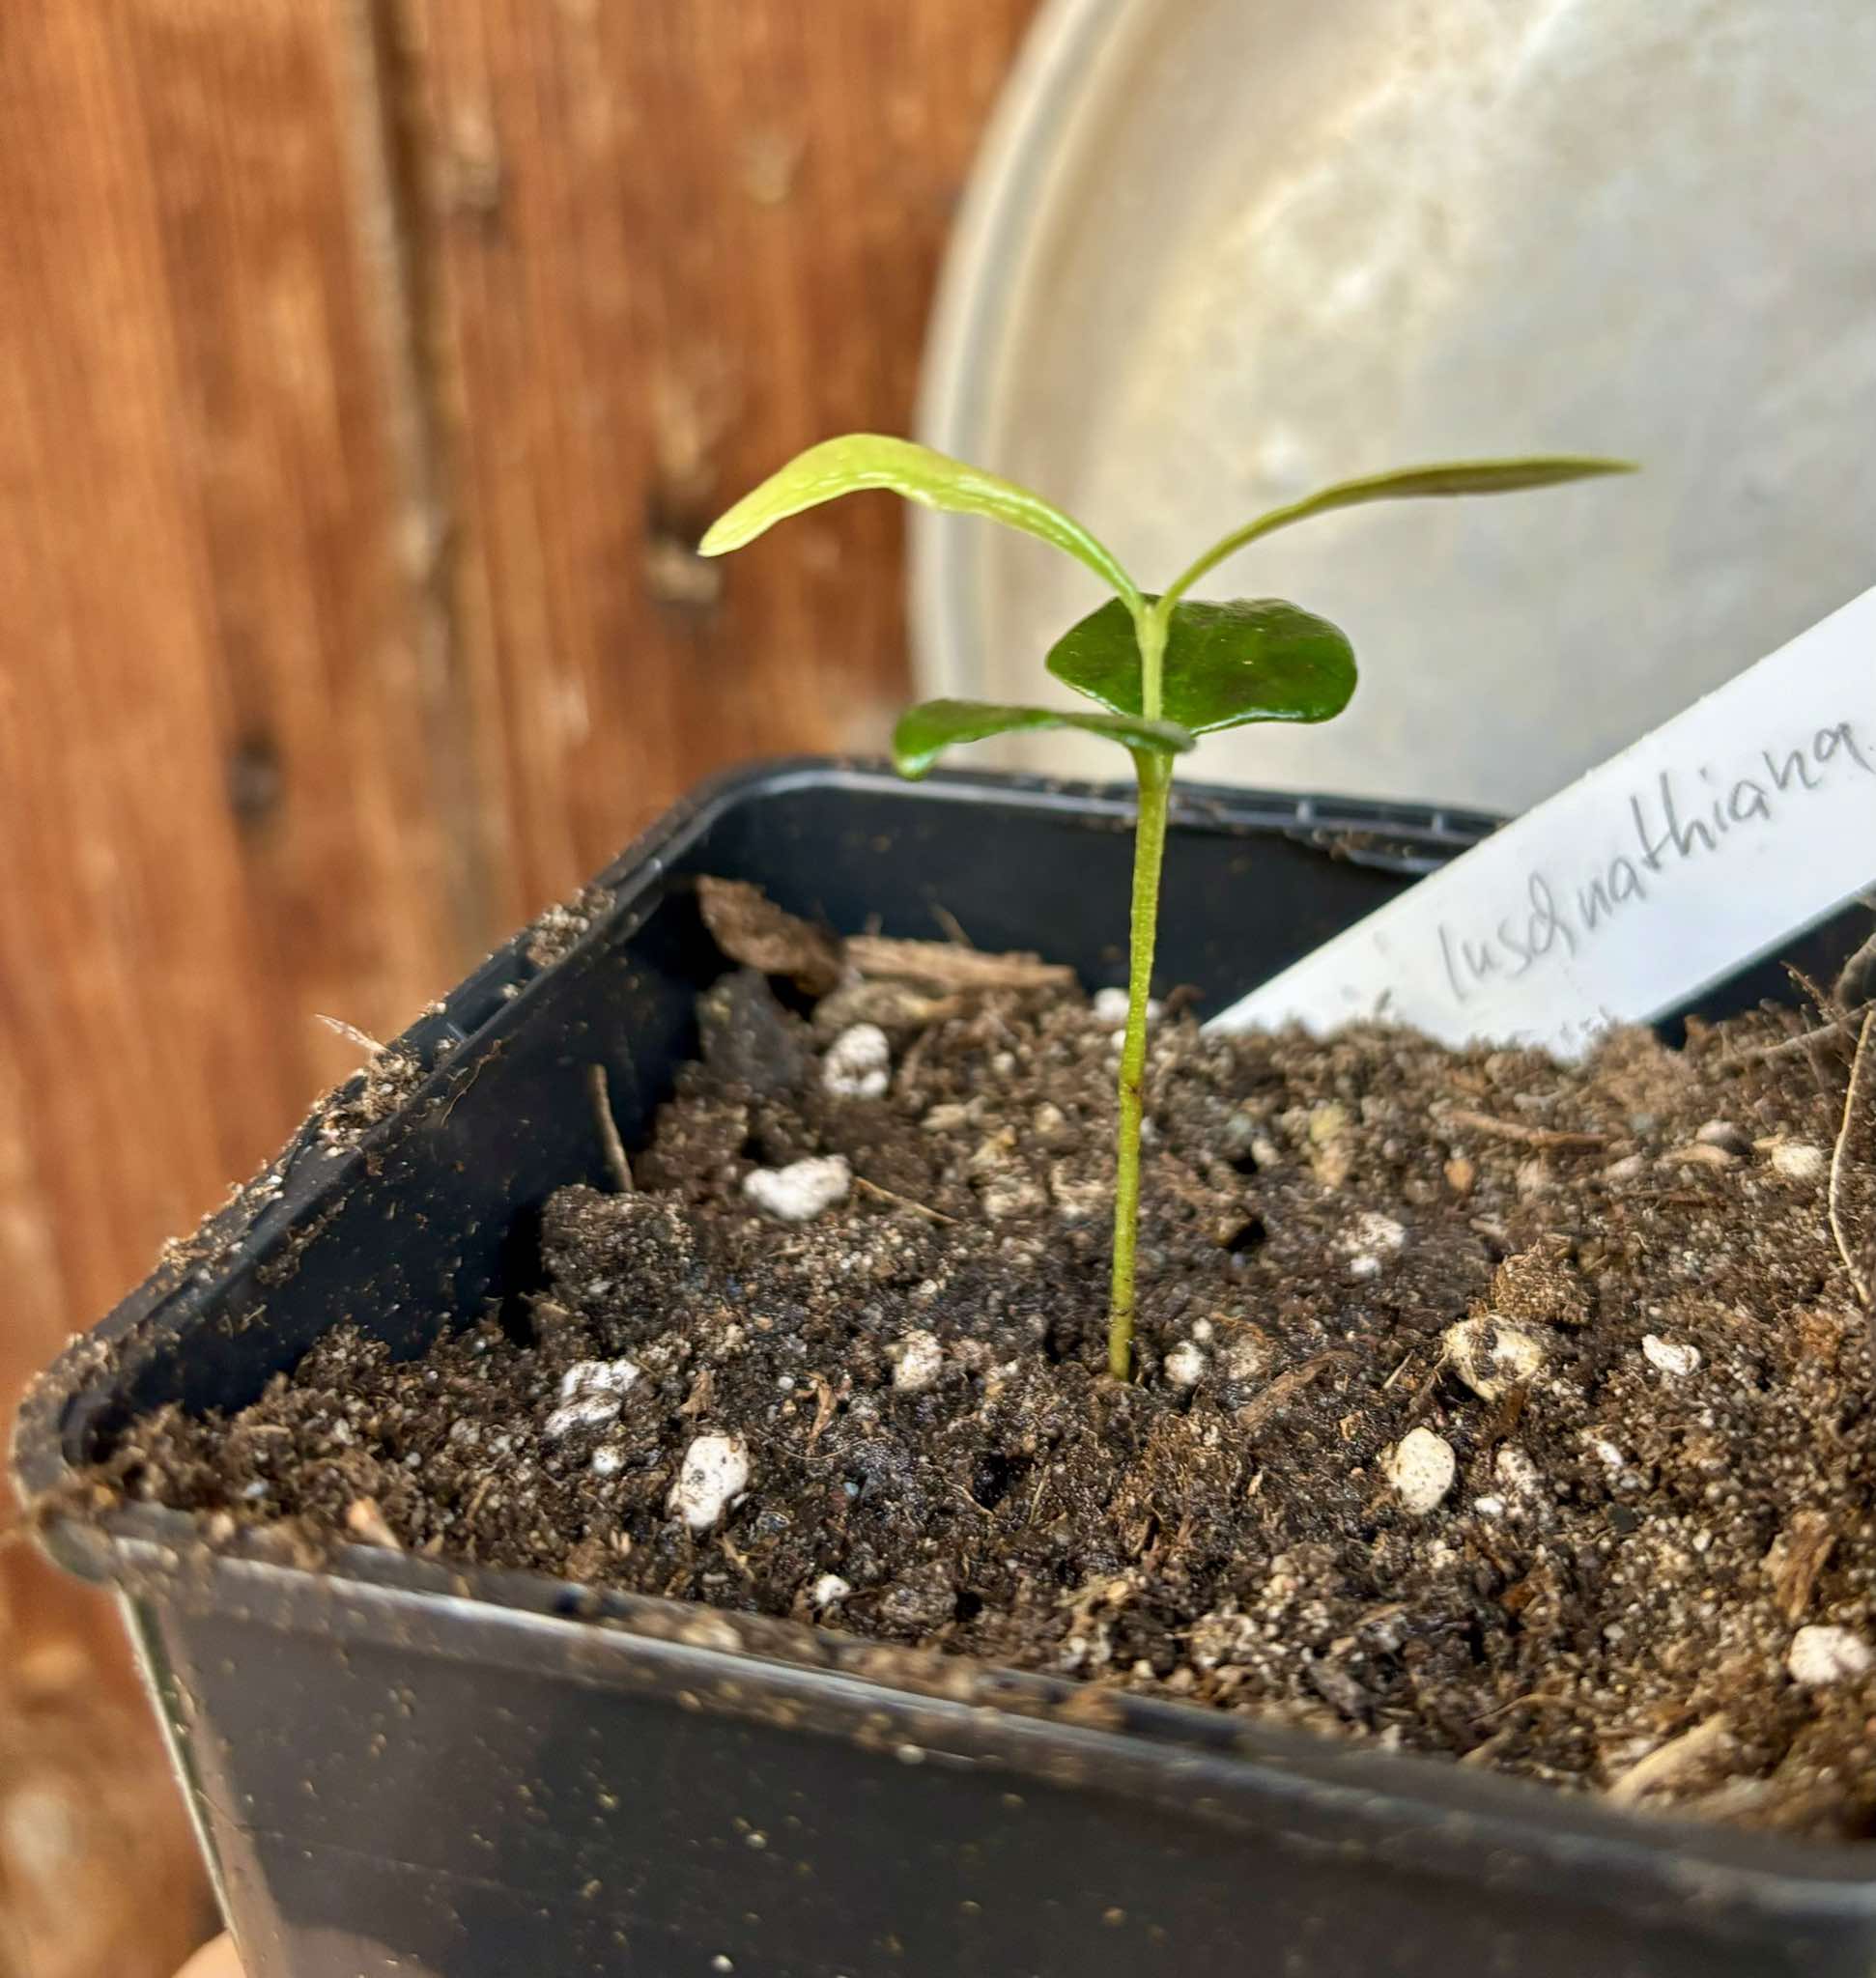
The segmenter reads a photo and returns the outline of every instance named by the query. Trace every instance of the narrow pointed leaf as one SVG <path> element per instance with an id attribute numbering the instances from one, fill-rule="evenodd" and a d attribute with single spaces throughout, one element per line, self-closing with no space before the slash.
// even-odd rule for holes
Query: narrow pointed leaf
<path id="1" fill-rule="evenodd" d="M 1008 733 L 1069 728 L 1104 737 L 1131 749 L 1166 755 L 1184 753 L 1194 747 L 1194 736 L 1182 727 L 1166 721 L 1150 721 L 1123 713 L 1099 715 L 1075 711 L 940 698 L 914 706 L 899 719 L 893 737 L 893 757 L 899 774 L 915 779 L 926 774 L 946 749 Z"/>
<path id="2" fill-rule="evenodd" d="M 1532 456 L 1516 458 L 1449 463 L 1407 468 L 1341 482 L 1259 516 L 1213 546 L 1168 588 L 1176 598 L 1229 555 L 1277 529 L 1335 510 L 1383 500 L 1438 496 L 1448 497 L 1525 491 L 1599 476 L 1637 471 L 1635 463 L 1591 456 Z"/>
<path id="3" fill-rule="evenodd" d="M 1531 456 L 1455 462 L 1397 469 L 1335 484 L 1292 505 L 1310 514 L 1379 499 L 1468 495 L 1521 491 L 1567 483 L 1580 479 L 1637 471 L 1635 463 L 1595 456 Z"/>
<path id="4" fill-rule="evenodd" d="M 981 516 L 1032 534 L 1077 558 L 1127 600 L 1137 597 L 1136 587 L 1112 553 L 1082 525 L 1033 492 L 917 443 L 893 437 L 857 432 L 809 447 L 734 504 L 704 533 L 699 552 L 710 557 L 740 548 L 786 518 L 843 495 L 868 490 L 887 490 L 929 508 Z"/>
<path id="5" fill-rule="evenodd" d="M 1342 712 L 1357 683 L 1354 656 L 1346 636 L 1331 623 L 1279 599 L 1225 602 L 1184 601 L 1173 608 L 1162 670 L 1162 715 L 1195 736 L 1257 721 L 1321 722 Z M 1137 716 L 1141 709 L 1141 664 L 1134 624 L 1124 606 L 1114 600 L 1076 623 L 1052 648 L 1045 664 L 1055 678 L 1120 714 Z"/>

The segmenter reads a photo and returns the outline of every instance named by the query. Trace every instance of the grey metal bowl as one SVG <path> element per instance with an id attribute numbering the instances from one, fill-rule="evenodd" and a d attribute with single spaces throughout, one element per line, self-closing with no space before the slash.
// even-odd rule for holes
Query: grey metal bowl
<path id="1" fill-rule="evenodd" d="M 1623 453 L 1645 464 L 1640 478 L 1499 501 L 1420 505 L 1331 519 L 1260 546 L 1213 582 L 1295 597 L 1346 625 L 1366 664 L 1354 709 L 1329 731 L 1249 730 L 1208 747 L 1206 775 L 1392 797 L 1436 785 L 1458 802 L 1516 810 L 1553 789 L 1876 580 L 1876 9 L 1839 0 L 1052 0 L 1009 82 L 952 246 L 926 359 L 920 436 L 1065 500 L 1150 584 L 1237 520 L 1327 479 L 1421 459 L 1540 448 Z M 923 687 L 1033 698 L 1046 641 L 1098 596 L 1087 575 L 1038 545 L 952 518 L 918 517 L 913 624 Z M 1048 761 L 1106 774 L 1110 765 L 1068 749 Z"/>

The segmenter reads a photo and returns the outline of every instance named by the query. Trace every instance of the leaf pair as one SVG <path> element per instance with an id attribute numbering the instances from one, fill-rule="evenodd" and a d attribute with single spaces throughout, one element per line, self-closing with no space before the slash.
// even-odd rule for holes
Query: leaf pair
<path id="1" fill-rule="evenodd" d="M 1112 712 L 1099 714 L 950 699 L 923 703 L 908 711 L 895 729 L 893 754 L 901 773 L 916 777 L 927 772 L 944 749 L 1004 733 L 1070 727 L 1114 740 L 1133 750 L 1172 755 L 1188 752 L 1202 734 L 1260 721 L 1318 721 L 1331 718 L 1347 704 L 1355 684 L 1355 663 L 1348 641 L 1334 625 L 1278 600 L 1177 604 L 1171 615 L 1163 664 L 1162 719 L 1143 717 L 1141 658 L 1134 617 L 1118 598 L 1080 620 L 1050 649 L 1046 667 L 1057 679 Z"/>
<path id="2" fill-rule="evenodd" d="M 1473 462 L 1408 469 L 1339 483 L 1299 501 L 1269 511 L 1213 544 L 1159 597 L 1143 594 L 1110 551 L 1080 523 L 1031 491 L 902 438 L 856 433 L 810 447 L 735 504 L 704 536 L 699 551 L 711 556 L 741 547 L 789 516 L 849 493 L 881 488 L 930 508 L 983 516 L 1037 537 L 1081 561 L 1118 594 L 1063 635 L 1046 658 L 1049 672 L 1109 712 L 1101 715 L 1009 704 L 939 699 L 914 707 L 901 719 L 894 738 L 895 762 L 907 777 L 925 775 L 946 748 L 1011 732 L 1071 727 L 1119 742 L 1135 753 L 1170 756 L 1188 751 L 1200 734 L 1259 721 L 1322 721 L 1340 713 L 1353 693 L 1357 671 L 1348 638 L 1328 621 L 1279 600 L 1200 603 L 1183 597 L 1189 586 L 1237 550 L 1282 526 L 1336 509 L 1381 499 L 1510 492 L 1630 469 L 1627 463 L 1573 456 Z M 1147 718 L 1149 667 L 1156 677 L 1154 718 Z"/>

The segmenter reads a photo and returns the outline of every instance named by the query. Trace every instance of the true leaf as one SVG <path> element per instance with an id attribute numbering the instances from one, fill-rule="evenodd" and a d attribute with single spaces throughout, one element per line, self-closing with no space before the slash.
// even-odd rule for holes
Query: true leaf
<path id="1" fill-rule="evenodd" d="M 1634 463 L 1593 456 L 1533 456 L 1517 458 L 1448 463 L 1402 469 L 1343 481 L 1261 515 L 1219 541 L 1169 586 L 1169 594 L 1177 598 L 1213 567 L 1250 543 L 1293 523 L 1342 508 L 1386 499 L 1469 495 L 1535 489 L 1597 476 L 1636 471 Z"/>
<path id="2" fill-rule="evenodd" d="M 1194 748 L 1194 736 L 1183 727 L 1167 721 L 1147 721 L 1126 713 L 1096 715 L 1077 711 L 940 698 L 918 704 L 902 715 L 895 729 L 892 748 L 895 766 L 902 776 L 915 778 L 926 774 L 946 749 L 1008 733 L 1070 728 L 1110 739 L 1133 750 L 1164 755 L 1183 753 Z"/>
<path id="3" fill-rule="evenodd" d="M 1182 601 L 1172 609 L 1162 668 L 1162 716 L 1195 736 L 1257 721 L 1321 722 L 1340 713 L 1352 695 L 1356 680 L 1355 659 L 1347 637 L 1331 623 L 1279 599 L 1231 602 Z M 1054 677 L 1121 715 L 1138 716 L 1142 707 L 1141 662 L 1133 618 L 1119 601 L 1110 602 L 1077 623 L 1053 645 L 1045 664 Z"/>
<path id="4" fill-rule="evenodd" d="M 859 433 L 835 438 L 806 449 L 735 503 L 703 535 L 698 552 L 711 557 L 742 547 L 782 520 L 843 495 L 867 490 L 887 490 L 929 508 L 983 516 L 1037 537 L 1080 560 L 1126 600 L 1138 598 L 1135 585 L 1111 552 L 1081 524 L 1033 492 L 917 443 L 895 437 Z"/>

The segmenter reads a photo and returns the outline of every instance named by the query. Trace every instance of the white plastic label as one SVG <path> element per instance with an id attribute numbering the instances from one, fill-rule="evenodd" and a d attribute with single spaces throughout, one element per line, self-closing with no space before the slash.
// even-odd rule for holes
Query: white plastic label
<path id="1" fill-rule="evenodd" d="M 1444 1041 L 1527 1042 L 1574 1057 L 1610 1023 L 1652 1019 L 1820 920 L 1876 880 L 1876 590 L 1870 590 L 1222 1012 L 1209 1027 L 1231 1031 L 1297 1021 L 1318 1031 L 1368 1015 L 1413 1026 Z"/>

